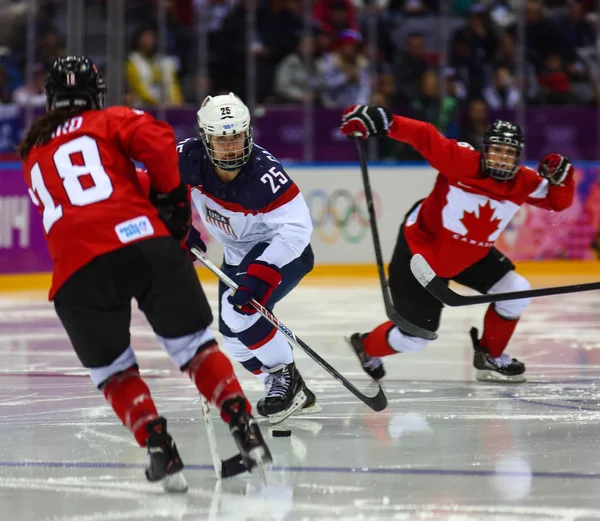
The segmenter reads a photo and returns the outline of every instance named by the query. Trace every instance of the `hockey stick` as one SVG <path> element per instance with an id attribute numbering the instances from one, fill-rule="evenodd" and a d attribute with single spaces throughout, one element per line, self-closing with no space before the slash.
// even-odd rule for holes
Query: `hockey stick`
<path id="1" fill-rule="evenodd" d="M 551 287 L 504 293 L 469 296 L 462 295 L 455 292 L 448 287 L 444 279 L 438 277 L 426 260 L 419 253 L 412 257 L 410 265 L 414 275 L 421 285 L 442 303 L 451 307 L 456 307 L 520 299 L 589 291 L 600 290 L 600 282 L 588 283 L 564 286 Z"/>
<path id="2" fill-rule="evenodd" d="M 259 313 L 281 332 L 292 342 L 300 348 L 326 371 L 342 384 L 347 389 L 354 395 L 375 411 L 381 411 L 387 407 L 387 398 L 381 386 L 379 386 L 379 391 L 373 398 L 363 394 L 334 368 L 314 351 L 304 342 L 299 338 L 286 326 L 275 317 L 270 311 L 254 300 L 249 302 Z M 207 258 L 203 252 L 196 246 L 192 246 L 191 251 L 196 257 L 201 262 L 226 285 L 233 290 L 237 290 L 238 285 Z"/>
<path id="3" fill-rule="evenodd" d="M 240 453 L 226 460 L 221 460 L 218 454 L 217 445 L 213 422 L 212 421 L 210 408 L 208 400 L 201 394 L 201 400 L 205 425 L 207 433 L 209 448 L 216 476 L 218 480 L 235 476 L 248 471 L 248 468 L 244 465 Z"/>
<path id="4" fill-rule="evenodd" d="M 391 301 L 389 285 L 385 273 L 380 240 L 377 225 L 374 205 L 368 170 L 364 141 L 359 138 L 357 144 L 365 196 L 369 217 L 376 260 L 386 314 L 391 321 L 401 330 L 413 336 L 429 340 L 433 340 L 437 338 L 437 334 L 415 325 L 398 314 Z"/>

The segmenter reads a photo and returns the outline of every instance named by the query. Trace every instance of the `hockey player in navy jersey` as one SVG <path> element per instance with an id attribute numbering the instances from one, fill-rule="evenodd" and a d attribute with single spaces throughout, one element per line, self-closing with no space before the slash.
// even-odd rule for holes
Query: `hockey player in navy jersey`
<path id="1" fill-rule="evenodd" d="M 314 258 L 310 242 L 312 224 L 308 208 L 297 186 L 288 176 L 279 162 L 264 149 L 253 143 L 251 118 L 248 108 L 234 93 L 206 98 L 197 114 L 200 135 L 183 141 L 178 145 L 180 170 L 183 181 L 192 187 L 192 200 L 210 234 L 224 246 L 223 271 L 238 283 L 239 289 L 234 293 L 221 282 L 219 286 L 219 330 L 228 353 L 248 370 L 264 381 L 268 395 L 257 403 L 258 414 L 268 417 L 271 423 L 278 423 L 298 411 L 316 411 L 316 397 L 306 386 L 294 362 L 292 349 L 285 336 L 259 314 L 249 303 L 252 298 L 270 309 L 296 286 L 313 267 Z M 198 232 L 193 229 L 187 244 L 205 248 Z"/>

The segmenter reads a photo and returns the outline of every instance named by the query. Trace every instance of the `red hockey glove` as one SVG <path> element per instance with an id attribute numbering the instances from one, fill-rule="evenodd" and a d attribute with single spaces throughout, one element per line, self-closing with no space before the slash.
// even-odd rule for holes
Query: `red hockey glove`
<path id="1" fill-rule="evenodd" d="M 561 185 L 568 175 L 572 175 L 573 170 L 573 166 L 567 158 L 559 154 L 550 154 L 542 158 L 538 167 L 538 171 L 540 175 L 548 180 L 550 184 L 556 186 Z"/>
<path id="2" fill-rule="evenodd" d="M 238 288 L 231 298 L 232 303 L 244 314 L 254 314 L 256 311 L 249 303 L 251 299 L 254 299 L 262 305 L 266 305 L 274 290 L 280 283 L 282 279 L 279 269 L 275 266 L 259 261 L 255 261 L 248 265 L 247 271 L 240 283 Z"/>
<path id="3" fill-rule="evenodd" d="M 159 194 L 152 187 L 150 191 L 150 200 L 154 206 L 158 209 L 159 215 L 172 235 L 179 241 L 185 240 L 191 228 L 192 217 L 190 193 L 186 184 L 182 183 L 178 187 L 166 194 Z"/>
<path id="4" fill-rule="evenodd" d="M 393 115 L 386 109 L 381 107 L 362 105 L 356 105 L 349 108 L 344 112 L 340 129 L 343 134 L 350 137 L 360 137 L 363 139 L 374 136 L 383 137 L 387 136 L 391 124 Z"/>

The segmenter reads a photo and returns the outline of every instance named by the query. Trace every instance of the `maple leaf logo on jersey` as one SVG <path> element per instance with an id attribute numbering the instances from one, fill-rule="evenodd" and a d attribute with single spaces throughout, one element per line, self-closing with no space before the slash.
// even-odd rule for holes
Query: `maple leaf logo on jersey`
<path id="1" fill-rule="evenodd" d="M 216 227 L 235 238 L 238 239 L 230 223 L 229 217 L 223 216 L 218 212 L 212 209 L 205 205 L 206 213 L 206 221 Z"/>
<path id="2" fill-rule="evenodd" d="M 479 205 L 479 216 L 476 215 L 477 211 L 471 212 L 465 211 L 461 221 L 467 229 L 466 240 L 478 242 L 488 242 L 491 235 L 498 230 L 501 220 L 502 219 L 494 218 L 494 210 L 491 206 L 489 199 L 484 206 Z"/>

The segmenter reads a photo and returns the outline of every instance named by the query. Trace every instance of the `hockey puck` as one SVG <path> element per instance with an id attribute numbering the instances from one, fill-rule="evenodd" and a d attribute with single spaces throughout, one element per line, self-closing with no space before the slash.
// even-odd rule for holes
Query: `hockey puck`
<path id="1" fill-rule="evenodd" d="M 274 437 L 290 437 L 291 435 L 291 430 L 277 430 L 273 429 L 270 434 Z"/>

